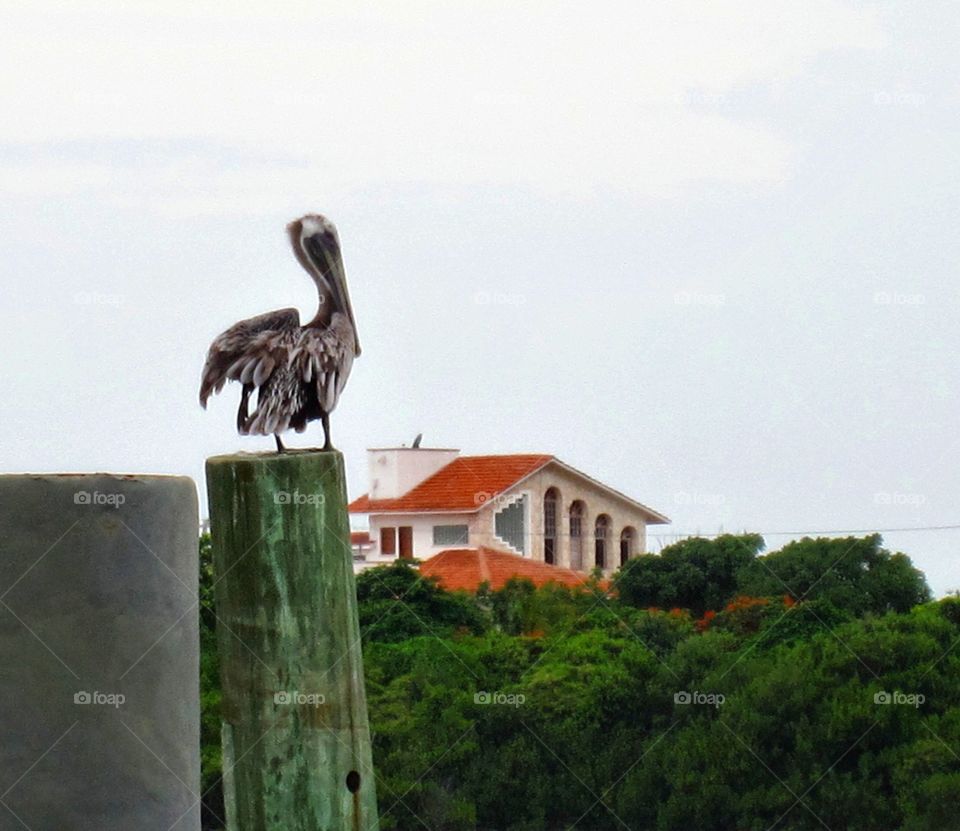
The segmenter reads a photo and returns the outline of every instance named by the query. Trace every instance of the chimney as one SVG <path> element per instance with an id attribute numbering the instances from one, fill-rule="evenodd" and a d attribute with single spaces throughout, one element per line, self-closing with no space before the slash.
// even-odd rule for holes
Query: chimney
<path id="1" fill-rule="evenodd" d="M 369 487 L 369 496 L 371 500 L 393 499 L 402 496 L 458 457 L 460 449 L 419 448 L 407 448 L 382 448 L 368 449 Z"/>

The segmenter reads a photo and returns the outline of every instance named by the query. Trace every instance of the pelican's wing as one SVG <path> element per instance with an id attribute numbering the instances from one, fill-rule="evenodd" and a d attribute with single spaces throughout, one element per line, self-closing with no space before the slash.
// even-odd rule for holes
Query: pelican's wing
<path id="1" fill-rule="evenodd" d="M 352 330 L 344 326 L 335 326 L 324 330 L 307 328 L 302 331 L 298 345 L 297 363 L 301 377 L 307 384 L 315 383 L 319 405 L 322 411 L 326 413 L 332 412 L 348 379 L 354 359 L 355 347 Z"/>
<path id="2" fill-rule="evenodd" d="M 237 380 L 245 384 L 261 385 L 271 373 L 278 362 L 279 356 L 275 353 L 278 342 L 292 331 L 298 329 L 300 324 L 298 311 L 294 307 L 268 313 L 237 323 L 221 334 L 211 344 L 203 370 L 199 397 L 201 405 L 205 407 L 210 394 L 219 392 L 228 380 Z"/>

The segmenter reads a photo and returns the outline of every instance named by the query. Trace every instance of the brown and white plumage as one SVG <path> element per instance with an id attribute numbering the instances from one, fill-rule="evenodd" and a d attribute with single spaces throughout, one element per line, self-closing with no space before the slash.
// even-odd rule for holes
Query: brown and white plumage
<path id="1" fill-rule="evenodd" d="M 329 414 L 334 410 L 349 376 L 355 356 L 360 354 L 352 308 L 350 303 L 337 234 L 333 224 L 320 215 L 308 215 L 287 225 L 295 256 L 317 285 L 320 304 L 316 316 L 302 327 L 296 308 L 281 309 L 239 322 L 218 336 L 211 345 L 202 374 L 200 402 L 204 408 L 210 395 L 219 392 L 228 380 L 242 384 L 241 401 L 237 416 L 237 430 L 243 435 L 275 435 L 279 449 L 283 449 L 278 435 L 291 428 L 301 433 L 312 419 L 322 419 L 326 436 L 325 449 L 330 449 Z M 256 407 L 250 412 L 251 393 L 256 392 Z"/>

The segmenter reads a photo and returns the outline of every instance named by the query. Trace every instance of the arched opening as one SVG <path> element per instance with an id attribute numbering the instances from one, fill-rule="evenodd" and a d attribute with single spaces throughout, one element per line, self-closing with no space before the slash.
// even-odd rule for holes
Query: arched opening
<path id="1" fill-rule="evenodd" d="M 544 532 L 544 563 L 555 564 L 557 560 L 558 548 L 558 507 L 560 499 L 558 490 L 552 486 L 545 492 L 544 501 L 543 526 Z"/>
<path id="2" fill-rule="evenodd" d="M 572 503 L 569 510 L 570 564 L 571 569 L 582 571 L 583 567 L 584 544 L 583 539 L 583 525 L 585 514 L 585 507 L 583 501 L 577 500 Z"/>
<path id="3" fill-rule="evenodd" d="M 635 550 L 636 532 L 635 528 L 627 526 L 623 529 L 620 536 L 620 564 L 622 568 L 634 555 Z"/>
<path id="4" fill-rule="evenodd" d="M 597 517 L 595 525 L 595 566 L 602 569 L 607 568 L 607 556 L 608 542 L 610 530 L 610 517 L 604 514 L 602 514 Z"/>

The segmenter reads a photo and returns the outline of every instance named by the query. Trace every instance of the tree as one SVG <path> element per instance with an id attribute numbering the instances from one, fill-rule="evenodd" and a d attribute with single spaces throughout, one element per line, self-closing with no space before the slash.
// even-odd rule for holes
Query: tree
<path id="1" fill-rule="evenodd" d="M 486 629 L 486 623 L 479 607 L 468 594 L 443 591 L 435 577 L 424 576 L 404 560 L 399 560 L 395 563 L 363 571 L 356 580 L 361 634 L 364 641 L 398 642 L 423 634 L 445 636 L 456 630 L 478 633 Z"/>
<path id="2" fill-rule="evenodd" d="M 702 616 L 707 609 L 718 610 L 731 600 L 737 592 L 737 576 L 740 570 L 753 561 L 765 545 L 762 537 L 755 534 L 721 535 L 715 539 L 695 538 L 684 540 L 664 548 L 660 555 L 644 555 L 628 561 L 615 578 L 615 587 L 622 601 L 636 607 L 681 608 L 689 609 L 696 617 Z"/>
<path id="3" fill-rule="evenodd" d="M 858 617 L 868 612 L 883 614 L 889 611 L 907 612 L 915 605 L 929 601 L 931 594 L 923 574 L 914 567 L 907 556 L 899 553 L 893 554 L 881 546 L 882 538 L 878 533 L 864 538 L 806 538 L 790 543 L 780 550 L 758 558 L 741 569 L 737 582 L 740 593 L 758 596 L 790 595 L 796 600 L 824 599 L 839 609 Z"/>

